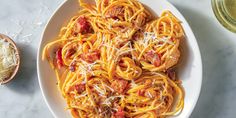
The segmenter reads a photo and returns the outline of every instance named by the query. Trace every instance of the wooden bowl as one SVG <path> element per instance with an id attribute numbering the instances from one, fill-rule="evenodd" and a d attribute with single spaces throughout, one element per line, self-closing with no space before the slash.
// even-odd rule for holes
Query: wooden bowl
<path id="1" fill-rule="evenodd" d="M 0 40 L 3 40 L 10 43 L 14 48 L 16 53 L 17 60 L 17 64 L 15 68 L 9 77 L 0 82 L 0 85 L 5 84 L 9 82 L 14 78 L 17 73 L 19 69 L 20 63 L 20 56 L 19 51 L 15 43 L 12 39 L 7 36 L 3 34 L 0 34 Z"/>

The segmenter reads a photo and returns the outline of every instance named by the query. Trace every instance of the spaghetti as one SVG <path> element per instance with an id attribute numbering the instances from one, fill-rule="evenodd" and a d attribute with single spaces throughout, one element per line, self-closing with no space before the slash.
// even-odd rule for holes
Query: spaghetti
<path id="1" fill-rule="evenodd" d="M 79 0 L 79 4 L 83 7 L 70 21 L 67 26 L 62 28 L 59 35 L 56 40 L 47 44 L 43 50 L 42 59 L 47 59 L 57 75 L 58 87 L 67 102 L 68 108 L 74 118 L 85 118 L 89 117 L 94 118 L 122 118 L 126 117 L 135 118 L 162 118 L 175 115 L 183 109 L 184 101 L 184 94 L 182 89 L 180 80 L 176 79 L 174 71 L 172 67 L 177 64 L 180 57 L 179 44 L 181 40 L 184 36 L 184 32 L 178 19 L 169 11 L 164 11 L 158 19 L 152 15 L 136 0 L 95 0 L 95 4 L 89 4 Z"/>

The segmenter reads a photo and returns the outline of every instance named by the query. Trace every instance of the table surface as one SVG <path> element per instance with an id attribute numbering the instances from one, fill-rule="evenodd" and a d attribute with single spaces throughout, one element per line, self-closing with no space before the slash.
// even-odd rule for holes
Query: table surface
<path id="1" fill-rule="evenodd" d="M 43 29 L 53 12 L 64 0 L 1 0 L 0 7 L 0 32 L 9 35 L 15 40 L 21 51 L 22 57 L 22 63 L 21 68 L 16 78 L 10 83 L 6 85 L 0 86 L 0 118 L 49 118 L 53 117 L 46 105 L 44 101 L 38 84 L 36 68 L 36 60 L 37 50 Z M 190 118 L 234 118 L 236 115 L 235 109 L 236 105 L 235 97 L 236 99 L 236 66 L 236 34 L 229 32 L 220 25 L 212 12 L 210 0 L 168 0 L 175 5 L 184 16 L 193 30 L 200 48 L 203 62 L 203 81 L 201 93 L 199 100 Z"/>

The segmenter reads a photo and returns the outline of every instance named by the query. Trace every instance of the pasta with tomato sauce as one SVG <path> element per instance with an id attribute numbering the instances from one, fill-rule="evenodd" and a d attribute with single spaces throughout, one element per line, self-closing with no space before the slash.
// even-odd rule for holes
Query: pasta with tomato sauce
<path id="1" fill-rule="evenodd" d="M 138 0 L 95 0 L 94 4 L 85 3 L 85 0 L 79 0 L 79 4 L 82 8 L 76 16 L 72 17 L 67 26 L 61 28 L 60 33 L 54 42 L 49 42 L 44 48 L 42 56 L 43 61 L 47 59 L 51 66 L 55 71 L 58 83 L 58 87 L 68 105 L 67 109 L 71 111 L 72 116 L 75 118 L 149 118 L 164 118 L 170 116 L 174 116 L 182 111 L 184 104 L 184 93 L 181 85 L 181 81 L 175 77 L 175 72 L 174 67 L 178 62 L 180 55 L 179 46 L 181 41 L 184 37 L 184 32 L 181 26 L 181 22 L 169 11 L 164 11 L 160 16 L 156 17 L 149 12 Z"/>

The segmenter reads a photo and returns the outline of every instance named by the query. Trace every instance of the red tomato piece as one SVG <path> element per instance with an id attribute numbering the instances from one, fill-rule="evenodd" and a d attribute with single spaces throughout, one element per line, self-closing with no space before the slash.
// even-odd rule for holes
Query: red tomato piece
<path id="1" fill-rule="evenodd" d="M 115 118 L 125 118 L 125 114 L 123 109 L 120 107 L 117 112 L 113 115 Z"/>
<path id="2" fill-rule="evenodd" d="M 62 48 L 59 48 L 56 52 L 56 59 L 57 67 L 60 69 L 64 64 L 63 65 L 62 54 Z"/>
<path id="3" fill-rule="evenodd" d="M 94 51 L 92 52 L 80 55 L 81 59 L 82 59 L 87 62 L 92 63 L 100 58 L 100 54 L 99 51 Z"/>
<path id="4" fill-rule="evenodd" d="M 76 86 L 75 84 L 75 89 L 79 95 L 80 94 L 84 91 L 85 91 L 85 84 L 78 84 Z"/>
<path id="5" fill-rule="evenodd" d="M 65 58 L 68 58 L 73 55 L 76 51 L 76 50 L 72 48 L 68 50 L 67 51 L 65 55 Z"/>
<path id="6" fill-rule="evenodd" d="M 143 89 L 139 90 L 138 89 L 137 94 L 140 96 L 144 96 L 145 92 L 145 90 L 141 90 Z"/>
<path id="7" fill-rule="evenodd" d="M 121 94 L 125 92 L 124 91 L 128 85 L 128 81 L 120 79 L 118 79 L 114 80 L 111 84 L 111 87 L 117 92 Z"/>
<path id="8" fill-rule="evenodd" d="M 90 33 L 91 31 L 91 26 L 89 22 L 87 21 L 86 17 L 82 16 L 80 16 L 77 21 L 77 28 L 79 29 L 77 29 L 79 33 L 86 34 L 86 33 Z"/>
<path id="9" fill-rule="evenodd" d="M 153 65 L 157 67 L 161 65 L 161 55 L 160 55 L 156 53 L 153 52 L 155 51 L 151 51 L 147 52 L 145 57 L 147 57 L 145 58 L 153 64 Z"/>

